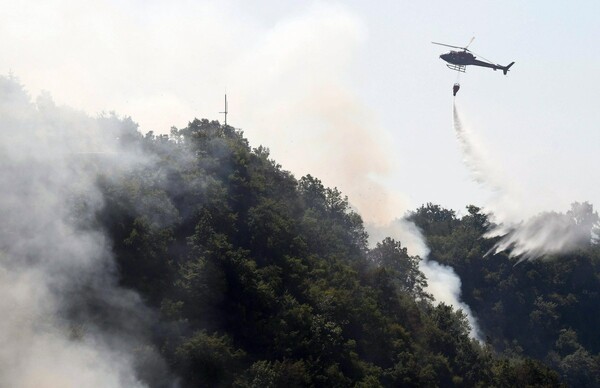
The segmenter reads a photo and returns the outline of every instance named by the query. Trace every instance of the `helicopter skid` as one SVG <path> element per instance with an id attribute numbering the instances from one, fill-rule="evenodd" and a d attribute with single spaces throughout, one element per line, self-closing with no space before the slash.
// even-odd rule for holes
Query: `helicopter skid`
<path id="1" fill-rule="evenodd" d="M 461 65 L 447 64 L 447 67 L 453 70 L 464 73 L 466 72 L 466 67 L 465 65 Z"/>

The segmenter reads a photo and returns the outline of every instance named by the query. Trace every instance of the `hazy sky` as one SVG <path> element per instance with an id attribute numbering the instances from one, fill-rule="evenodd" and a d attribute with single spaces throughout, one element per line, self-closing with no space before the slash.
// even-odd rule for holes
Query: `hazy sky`
<path id="1" fill-rule="evenodd" d="M 167 132 L 171 126 L 183 127 L 193 118 L 221 119 L 223 92 L 229 93 L 229 124 L 242 129 L 253 146 L 266 145 L 278 162 L 298 176 L 308 173 L 321 177 L 327 185 L 339 187 L 369 220 L 383 222 L 429 201 L 460 210 L 468 203 L 485 204 L 493 194 L 489 189 L 472 182 L 461 155 L 452 125 L 452 86 L 458 76 L 438 58 L 446 49 L 429 43 L 434 40 L 462 46 L 475 36 L 471 50 L 503 65 L 516 61 L 508 76 L 488 69 L 470 68 L 461 77 L 461 89 L 456 99 L 463 123 L 478 139 L 486 162 L 500 172 L 510 199 L 521 211 L 565 210 L 571 202 L 588 200 L 600 206 L 600 187 L 597 168 L 600 163 L 600 96 L 599 3 L 595 1 L 561 2 L 537 1 L 377 1 L 310 1 L 38 1 L 12 2 L 0 1 L 0 72 L 15 74 L 34 97 L 46 89 L 58 104 L 66 104 L 92 114 L 108 110 L 133 117 L 143 131 Z"/>

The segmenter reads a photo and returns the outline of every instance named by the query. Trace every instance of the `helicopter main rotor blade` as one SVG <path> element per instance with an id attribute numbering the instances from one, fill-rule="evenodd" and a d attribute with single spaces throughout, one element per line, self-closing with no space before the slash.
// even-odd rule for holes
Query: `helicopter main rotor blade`
<path id="1" fill-rule="evenodd" d="M 465 50 L 467 50 L 471 43 L 474 41 L 475 37 L 474 35 L 469 42 L 465 47 Z"/>
<path id="2" fill-rule="evenodd" d="M 454 48 L 460 49 L 468 51 L 469 50 L 465 47 L 462 47 L 450 45 L 436 42 L 430 42 L 437 45 L 439 45 Z"/>

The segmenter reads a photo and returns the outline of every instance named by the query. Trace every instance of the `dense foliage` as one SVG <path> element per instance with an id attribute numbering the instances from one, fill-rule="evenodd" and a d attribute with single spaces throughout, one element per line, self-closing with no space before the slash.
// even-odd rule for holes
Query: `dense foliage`
<path id="1" fill-rule="evenodd" d="M 579 254 L 567 260 L 545 263 L 525 263 L 518 267 L 504 255 L 482 259 L 489 243 L 479 238 L 487 220 L 473 207 L 468 215 L 458 220 L 453 212 L 430 206 L 419 209 L 412 217 L 424 231 L 433 250 L 433 258 L 456 268 L 462 278 L 466 300 L 477 314 L 489 345 L 471 339 L 465 315 L 444 304 L 435 305 L 425 291 L 426 279 L 418 268 L 420 257 L 411 257 L 399 242 L 388 237 L 369 250 L 361 217 L 350 209 L 347 199 L 336 189 L 326 188 L 320 180 L 310 175 L 297 179 L 270 159 L 267 148 L 251 149 L 241 132 L 217 122 L 196 119 L 183 129 L 173 129 L 170 136 L 138 135 L 121 136 L 121 141 L 143 148 L 154 160 L 117 177 L 107 171 L 98 180 L 106 202 L 97 219 L 112 240 L 122 286 L 136 290 L 158 313 L 152 341 L 182 386 L 247 387 L 355 386 L 359 387 L 398 386 L 560 386 L 561 377 L 546 365 L 557 368 L 567 378 L 595 379 L 578 372 L 589 364 L 597 365 L 598 340 L 591 331 L 599 316 L 581 319 L 582 311 L 597 311 L 597 255 Z M 146 381 L 153 386 L 167 385 L 167 380 Z"/>
<path id="2" fill-rule="evenodd" d="M 571 387 L 600 386 L 600 337 L 597 332 L 600 325 L 600 245 L 593 242 L 576 252 L 558 257 L 545 257 L 539 260 L 519 260 L 503 254 L 485 255 L 494 246 L 495 240 L 482 238 L 489 225 L 488 219 L 477 207 L 469 206 L 467 215 L 458 218 L 454 212 L 428 203 L 412 213 L 411 218 L 424 232 L 431 251 L 430 258 L 453 267 L 462 280 L 463 299 L 471 307 L 488 342 L 495 350 L 513 358 L 526 356 L 541 360 L 558 371 Z M 574 203 L 566 216 L 573 215 L 573 223 L 589 225 L 588 235 L 592 236 L 597 233 L 594 229 L 599 217 L 588 203 Z"/>

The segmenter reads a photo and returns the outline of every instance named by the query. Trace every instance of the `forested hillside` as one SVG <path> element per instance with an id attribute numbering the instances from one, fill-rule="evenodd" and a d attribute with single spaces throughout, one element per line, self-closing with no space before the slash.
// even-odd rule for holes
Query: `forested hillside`
<path id="1" fill-rule="evenodd" d="M 582 245 L 579 251 L 561 256 L 549 256 L 533 261 L 511 259 L 505 254 L 485 255 L 494 246 L 495 240 L 481 238 L 489 226 L 488 218 L 475 206 L 468 207 L 468 214 L 460 218 L 454 212 L 429 203 L 413 212 L 411 218 L 425 233 L 428 245 L 431 249 L 431 258 L 453 267 L 462 280 L 463 298 L 475 314 L 488 343 L 495 349 L 511 357 L 527 356 L 541 360 L 557 370 L 570 386 L 600 386 L 600 337 L 597 332 L 600 325 L 600 245 L 593 243 L 598 216 L 591 205 L 586 203 L 574 203 L 568 214 L 573 224 L 588 225 L 589 246 Z"/>
<path id="2" fill-rule="evenodd" d="M 427 280 L 417 267 L 421 258 L 410 256 L 400 242 L 387 238 L 369 250 L 361 216 L 352 211 L 343 194 L 310 175 L 297 179 L 271 159 L 266 148 L 252 149 L 239 130 L 204 120 L 194 120 L 184 129 L 173 129 L 170 136 L 139 135 L 131 130 L 119 140 L 134 147 L 141 146 L 154 162 L 119 174 L 106 171 L 98 178 L 105 204 L 95 219 L 111 239 L 121 285 L 137 291 L 158 314 L 152 330 L 153 344 L 166 361 L 172 375 L 183 387 L 279 387 L 478 386 L 482 387 L 586 385 L 598 384 L 598 336 L 593 332 L 598 325 L 598 248 L 594 245 L 573 255 L 551 261 L 519 263 L 503 254 L 484 257 L 494 241 L 480 238 L 489 221 L 473 206 L 467 215 L 458 219 L 454 212 L 430 204 L 414 211 L 412 219 L 422 229 L 432 250 L 431 258 L 454 267 L 462 279 L 464 299 L 473 310 L 487 339 L 481 343 L 469 338 L 469 327 L 464 314 L 446 305 L 435 303 L 425 290 Z M 168 386 L 171 380 L 145 379 L 150 386 Z M 152 375 L 140 370 L 141 377 Z"/>

